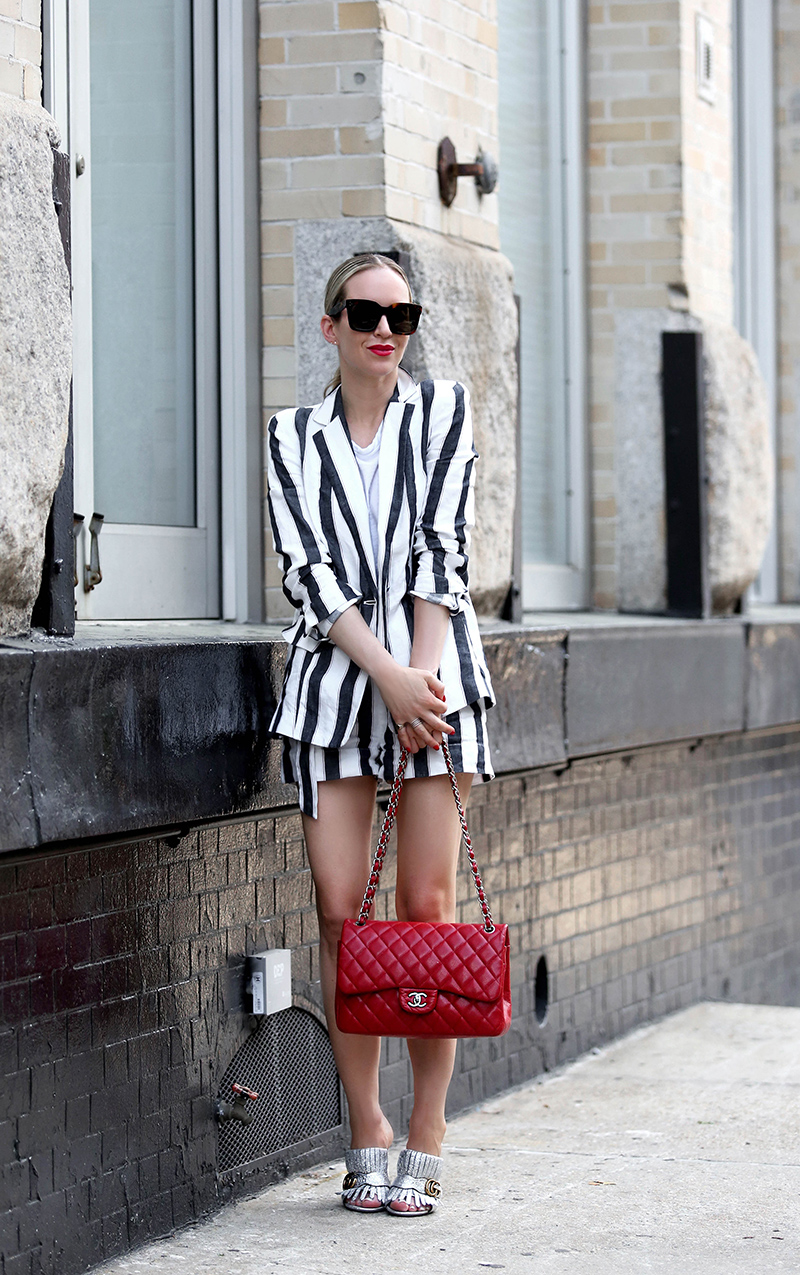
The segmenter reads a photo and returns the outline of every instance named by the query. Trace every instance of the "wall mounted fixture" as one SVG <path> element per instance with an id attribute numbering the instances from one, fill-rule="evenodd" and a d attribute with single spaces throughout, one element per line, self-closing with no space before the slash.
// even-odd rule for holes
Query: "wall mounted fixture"
<path id="1" fill-rule="evenodd" d="M 221 1124 L 231 1120 L 235 1120 L 246 1126 L 252 1123 L 254 1116 L 253 1104 L 258 1100 L 258 1094 L 255 1090 L 235 1081 L 231 1087 L 234 1097 L 229 1100 L 218 1096 L 213 1107 L 214 1115 Z"/>
<path id="2" fill-rule="evenodd" d="M 437 155 L 437 163 L 440 197 L 445 206 L 450 206 L 454 201 L 457 191 L 457 179 L 462 176 L 473 176 L 480 195 L 491 193 L 496 188 L 498 177 L 498 165 L 491 156 L 479 150 L 474 163 L 458 164 L 455 147 L 449 137 L 445 137 L 439 144 Z"/>
<path id="3" fill-rule="evenodd" d="M 276 1013 L 291 1006 L 292 1000 L 291 949 L 277 949 L 253 954 L 247 957 L 246 964 L 248 979 L 246 989 L 251 998 L 251 1012 L 255 1015 L 267 1015 Z"/>

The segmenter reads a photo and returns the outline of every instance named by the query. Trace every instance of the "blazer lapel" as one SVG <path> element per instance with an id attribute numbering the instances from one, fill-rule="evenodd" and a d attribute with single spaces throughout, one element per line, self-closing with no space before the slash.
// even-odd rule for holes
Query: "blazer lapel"
<path id="1" fill-rule="evenodd" d="M 342 513 L 358 541 L 356 548 L 359 557 L 366 566 L 373 582 L 377 588 L 374 558 L 369 527 L 369 513 L 360 473 L 346 426 L 338 414 L 330 416 L 327 422 L 315 412 L 314 418 L 319 438 L 318 448 L 322 467 L 337 493 Z M 325 408 L 328 402 L 327 398 L 321 408 Z"/>
<path id="2" fill-rule="evenodd" d="M 385 415 L 379 462 L 379 547 L 378 570 L 379 580 L 383 580 L 385 573 L 385 557 L 390 554 L 405 491 L 406 478 L 401 450 L 401 438 L 404 422 L 410 423 L 410 419 L 420 398 L 419 387 L 404 370 L 400 369 L 398 379 L 398 394 L 389 404 Z"/>
<path id="3" fill-rule="evenodd" d="M 397 479 L 400 429 L 406 405 L 401 401 L 396 400 L 389 403 L 384 419 L 379 458 L 378 474 L 379 488 L 378 545 L 378 577 L 380 582 L 384 575 L 384 560 L 387 552 L 389 523 L 395 499 L 395 490 Z"/>

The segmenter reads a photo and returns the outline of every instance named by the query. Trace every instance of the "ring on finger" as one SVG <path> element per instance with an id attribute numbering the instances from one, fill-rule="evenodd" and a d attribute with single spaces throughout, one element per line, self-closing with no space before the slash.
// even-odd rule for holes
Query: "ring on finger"
<path id="1" fill-rule="evenodd" d="M 408 724 L 411 728 L 415 729 L 419 729 L 423 728 L 423 724 L 420 718 L 418 717 L 412 719 Z"/>

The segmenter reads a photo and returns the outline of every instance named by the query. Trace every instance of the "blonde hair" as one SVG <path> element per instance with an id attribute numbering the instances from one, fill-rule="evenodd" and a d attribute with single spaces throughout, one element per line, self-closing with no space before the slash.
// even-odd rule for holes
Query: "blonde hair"
<path id="1" fill-rule="evenodd" d="M 328 315 L 345 300 L 345 286 L 349 280 L 362 271 L 378 267 L 391 269 L 403 279 L 409 291 L 409 299 L 413 301 L 413 295 L 409 279 L 401 266 L 391 258 L 378 253 L 359 253 L 347 259 L 334 269 L 327 283 L 324 296 L 324 312 Z M 338 367 L 335 373 L 324 389 L 324 397 L 341 384 L 341 373 Z"/>

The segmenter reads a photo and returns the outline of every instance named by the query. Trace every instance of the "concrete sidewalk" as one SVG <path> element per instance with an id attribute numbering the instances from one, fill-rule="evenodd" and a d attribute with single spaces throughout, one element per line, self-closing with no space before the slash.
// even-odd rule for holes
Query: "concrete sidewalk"
<path id="1" fill-rule="evenodd" d="M 565 1068 L 451 1121 L 446 1144 L 442 1204 L 432 1217 L 411 1220 L 355 1215 L 342 1209 L 335 1193 L 341 1186 L 342 1163 L 328 1163 L 225 1209 L 209 1221 L 97 1269 L 99 1275 L 257 1275 L 276 1270 L 302 1275 L 404 1275 L 424 1266 L 427 1275 L 479 1275 L 489 1269 L 531 1275 L 642 1275 L 647 1271 L 676 1275 L 727 1275 L 800 1271 L 800 1009 L 705 1003 L 641 1030 Z"/>

